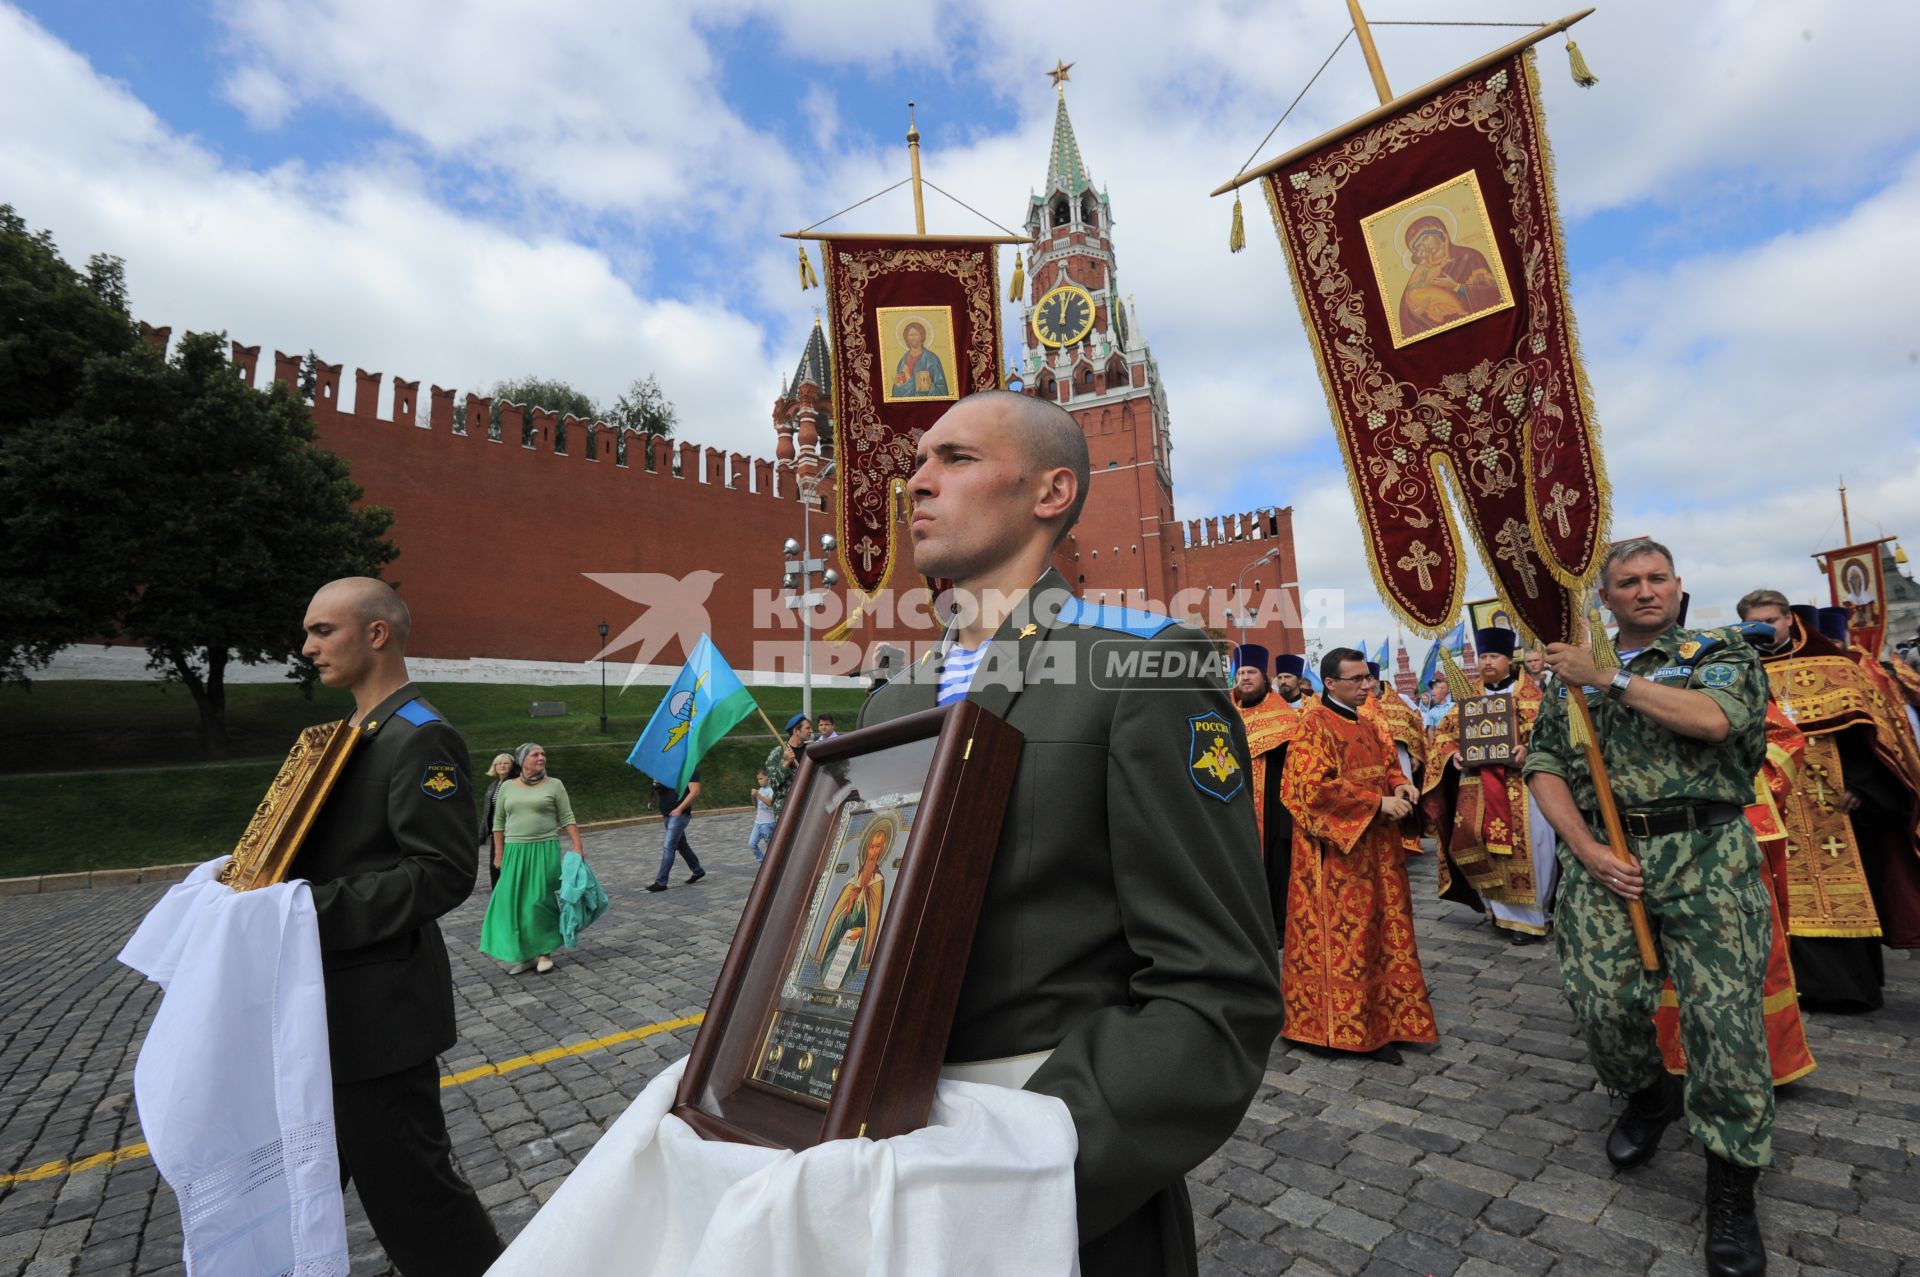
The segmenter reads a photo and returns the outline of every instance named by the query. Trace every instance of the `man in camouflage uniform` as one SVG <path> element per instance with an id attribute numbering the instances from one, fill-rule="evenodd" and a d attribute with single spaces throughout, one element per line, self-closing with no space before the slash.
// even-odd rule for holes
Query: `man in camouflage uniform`
<path id="1" fill-rule="evenodd" d="M 1763 989 L 1770 923 L 1760 850 L 1742 813 L 1765 755 L 1766 680 L 1753 649 L 1734 631 L 1690 631 L 1677 625 L 1682 590 L 1669 552 L 1656 542 L 1632 539 L 1613 548 L 1603 568 L 1600 596 L 1619 623 L 1620 670 L 1602 673 L 1586 648 L 1554 643 L 1546 657 L 1557 678 L 1536 725 L 1524 770 L 1532 796 L 1559 835 L 1560 882 L 1555 929 L 1565 988 L 1602 1083 L 1631 1097 L 1607 1142 L 1607 1157 L 1622 1169 L 1650 1160 L 1668 1123 L 1683 1115 L 1708 1152 L 1706 1271 L 1741 1277 L 1766 1271 L 1753 1194 L 1759 1170 L 1770 1162 L 1774 1104 L 1763 1021 Z M 1663 1070 L 1653 1018 L 1664 975 L 1640 966 L 1626 907 L 1643 900 L 1678 997 L 1682 1039 L 1690 1065 L 1684 1088 Z M 1607 846 L 1585 753 L 1569 742 L 1569 689 L 1590 704 L 1634 862 L 1625 863 Z"/>

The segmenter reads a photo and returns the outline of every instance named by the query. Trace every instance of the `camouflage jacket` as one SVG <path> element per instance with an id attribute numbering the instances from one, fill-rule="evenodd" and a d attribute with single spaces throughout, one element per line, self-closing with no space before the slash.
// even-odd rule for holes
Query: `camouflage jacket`
<path id="1" fill-rule="evenodd" d="M 1627 670 L 1650 680 L 1703 692 L 1721 707 L 1732 729 L 1724 742 L 1714 743 L 1678 735 L 1595 688 L 1583 689 L 1595 721 L 1615 797 L 1623 809 L 1671 808 L 1716 800 L 1742 806 L 1752 801 L 1754 777 L 1765 760 L 1765 710 L 1769 688 L 1756 651 L 1733 629 L 1695 631 L 1675 626 L 1624 663 Z M 1593 811 L 1598 806 L 1584 751 L 1568 742 L 1568 684 L 1556 679 L 1532 733 L 1523 775 L 1553 774 L 1567 781 L 1581 810 Z"/>
<path id="2" fill-rule="evenodd" d="M 791 766 L 785 762 L 786 745 L 782 743 L 773 747 L 764 764 L 772 794 L 771 808 L 777 816 L 782 812 L 793 780 L 797 772 L 799 750 L 795 750 L 796 760 Z"/>

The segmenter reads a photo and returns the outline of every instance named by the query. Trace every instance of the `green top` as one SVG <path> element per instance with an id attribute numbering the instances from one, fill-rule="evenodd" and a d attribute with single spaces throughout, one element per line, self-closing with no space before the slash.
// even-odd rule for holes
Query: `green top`
<path id="1" fill-rule="evenodd" d="M 1724 711 L 1731 729 L 1726 741 L 1714 743 L 1677 734 L 1596 689 L 1585 689 L 1616 799 L 1624 810 L 1672 808 L 1713 801 L 1744 805 L 1752 801 L 1754 777 L 1765 760 L 1765 709 L 1769 687 L 1757 654 L 1735 630 L 1692 631 L 1675 626 L 1623 664 L 1628 671 L 1660 683 L 1683 686 L 1710 696 Z M 1584 751 L 1568 741 L 1567 683 L 1557 680 L 1533 730 L 1523 775 L 1552 774 L 1567 781 L 1581 810 L 1594 811 L 1598 806 Z"/>
<path id="2" fill-rule="evenodd" d="M 494 829 L 504 833 L 504 841 L 510 843 L 531 843 L 558 839 L 561 828 L 577 823 L 564 784 L 556 778 L 550 776 L 536 786 L 530 786 L 516 780 L 501 785 L 496 803 Z"/>

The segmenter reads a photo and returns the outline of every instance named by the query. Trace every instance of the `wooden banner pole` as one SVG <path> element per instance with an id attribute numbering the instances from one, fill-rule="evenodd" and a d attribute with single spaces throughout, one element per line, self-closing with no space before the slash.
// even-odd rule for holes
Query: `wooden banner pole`
<path id="1" fill-rule="evenodd" d="M 925 235 L 926 228 L 920 158 L 920 136 L 914 118 L 914 103 L 909 101 L 910 122 L 906 138 L 909 150 L 916 229 L 916 235 Z"/>
<path id="2" fill-rule="evenodd" d="M 1384 105 L 1392 100 L 1393 96 L 1369 26 L 1359 0 L 1347 0 L 1347 5 L 1358 41 L 1366 62 L 1380 103 Z"/>

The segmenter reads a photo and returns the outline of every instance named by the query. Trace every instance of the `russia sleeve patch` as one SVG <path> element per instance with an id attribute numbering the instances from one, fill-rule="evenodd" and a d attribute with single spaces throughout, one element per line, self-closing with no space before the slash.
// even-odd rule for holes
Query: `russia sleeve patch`
<path id="1" fill-rule="evenodd" d="M 1196 789 L 1226 803 L 1241 791 L 1244 781 L 1241 767 L 1231 748 L 1231 728 L 1223 718 L 1215 713 L 1190 717 L 1189 774 Z"/>
<path id="2" fill-rule="evenodd" d="M 434 799 L 446 799 L 459 791 L 458 771 L 455 765 L 449 761 L 435 761 L 425 765 L 420 787 L 423 792 Z"/>

